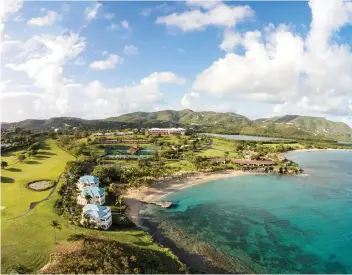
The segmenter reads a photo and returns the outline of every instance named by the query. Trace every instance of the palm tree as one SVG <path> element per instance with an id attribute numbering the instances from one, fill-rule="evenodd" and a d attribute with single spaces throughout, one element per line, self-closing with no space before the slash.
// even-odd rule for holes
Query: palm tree
<path id="1" fill-rule="evenodd" d="M 56 229 L 59 230 L 61 230 L 61 227 L 59 222 L 55 220 L 54 220 L 49 224 L 53 227 L 54 231 L 54 238 L 55 242 L 54 242 L 56 245 Z"/>
<path id="2" fill-rule="evenodd" d="M 119 207 L 119 213 L 121 216 L 121 208 L 123 200 L 123 196 L 121 195 L 119 196 L 118 197 L 115 204 L 116 206 L 118 203 Z"/>
<path id="3" fill-rule="evenodd" d="M 224 153 L 225 163 L 227 159 L 227 158 L 229 154 L 228 150 L 227 152 L 226 150 Z"/>
<path id="4" fill-rule="evenodd" d="M 92 196 L 88 194 L 84 194 L 86 195 L 84 196 L 88 204 L 91 203 Z"/>

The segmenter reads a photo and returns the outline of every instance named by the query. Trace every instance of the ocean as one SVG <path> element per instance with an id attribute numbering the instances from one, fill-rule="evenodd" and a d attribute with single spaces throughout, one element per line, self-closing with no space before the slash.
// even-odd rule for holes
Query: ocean
<path id="1" fill-rule="evenodd" d="M 164 198 L 175 203 L 176 207 L 167 210 L 154 206 L 148 206 L 142 213 L 143 224 L 149 227 L 154 236 L 172 249 L 193 271 L 198 273 L 227 272 L 250 273 L 314 273 L 343 274 L 352 273 L 352 152 L 342 151 L 316 151 L 312 152 L 292 152 L 286 156 L 300 164 L 306 174 L 298 176 L 255 175 L 223 179 L 209 182 L 175 192 Z"/>

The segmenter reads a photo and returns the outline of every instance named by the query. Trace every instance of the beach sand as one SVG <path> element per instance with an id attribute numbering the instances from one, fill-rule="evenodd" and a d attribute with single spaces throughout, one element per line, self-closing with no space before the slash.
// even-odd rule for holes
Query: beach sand
<path id="1" fill-rule="evenodd" d="M 141 226 L 139 218 L 139 213 L 146 203 L 154 201 L 159 200 L 163 197 L 173 192 L 187 188 L 198 184 L 205 183 L 210 181 L 215 180 L 226 178 L 242 176 L 249 175 L 259 174 L 261 173 L 238 171 L 222 171 L 220 172 L 198 173 L 188 173 L 167 179 L 157 181 L 147 187 L 143 187 L 136 189 L 129 189 L 124 195 L 124 203 L 128 206 L 127 215 L 137 226 Z"/>

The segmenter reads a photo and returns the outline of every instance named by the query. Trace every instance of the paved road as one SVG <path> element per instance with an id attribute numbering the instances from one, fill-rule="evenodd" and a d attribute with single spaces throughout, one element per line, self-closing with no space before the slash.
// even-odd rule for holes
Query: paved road
<path id="1" fill-rule="evenodd" d="M 63 174 L 63 173 L 58 176 L 55 186 L 52 189 L 48 196 L 45 198 L 39 201 L 35 202 L 31 202 L 28 210 L 21 214 L 21 215 L 11 218 L 5 220 L 2 222 L 5 222 L 17 219 L 22 217 L 26 215 L 32 211 L 37 205 L 45 201 L 49 200 L 54 193 L 56 189 Z"/>

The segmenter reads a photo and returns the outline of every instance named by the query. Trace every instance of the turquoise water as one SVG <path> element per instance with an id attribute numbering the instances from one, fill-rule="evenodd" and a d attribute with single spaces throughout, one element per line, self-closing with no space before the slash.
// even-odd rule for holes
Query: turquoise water
<path id="1" fill-rule="evenodd" d="M 176 202 L 177 206 L 167 211 L 151 205 L 146 209 L 143 216 L 147 224 L 156 228 L 172 241 L 175 247 L 193 253 L 201 254 L 214 264 L 226 270 L 234 272 L 279 273 L 352 273 L 352 152 L 338 151 L 317 151 L 315 152 L 295 152 L 288 154 L 288 158 L 299 163 L 307 175 L 303 176 L 286 176 L 266 175 L 246 176 L 219 180 L 199 185 L 173 193 L 164 199 Z M 198 268 L 198 272 L 208 270 Z M 182 257 L 186 264 L 188 258 Z"/>

